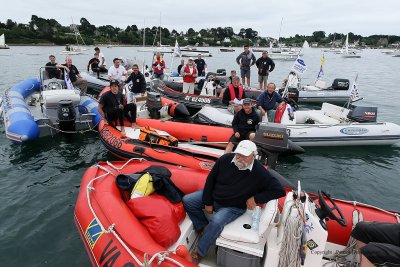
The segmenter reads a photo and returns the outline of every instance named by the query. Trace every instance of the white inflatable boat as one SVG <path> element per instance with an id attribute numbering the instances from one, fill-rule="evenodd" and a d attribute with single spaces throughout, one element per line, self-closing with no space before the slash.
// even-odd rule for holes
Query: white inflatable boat
<path id="1" fill-rule="evenodd" d="M 296 111 L 288 104 L 283 101 L 277 109 L 274 126 L 279 127 L 286 127 L 290 140 L 303 147 L 308 146 L 338 146 L 373 145 L 391 145 L 400 141 L 400 126 L 396 124 L 388 122 L 376 122 L 377 112 L 377 108 L 373 107 L 364 107 L 352 106 L 348 109 L 327 103 L 323 103 L 321 110 L 302 110 Z M 231 126 L 233 115 L 225 109 L 214 108 L 210 106 L 206 106 L 198 112 L 197 116 L 202 122 L 219 125 Z M 265 116 L 259 127 L 271 126 L 273 123 L 268 122 Z"/>

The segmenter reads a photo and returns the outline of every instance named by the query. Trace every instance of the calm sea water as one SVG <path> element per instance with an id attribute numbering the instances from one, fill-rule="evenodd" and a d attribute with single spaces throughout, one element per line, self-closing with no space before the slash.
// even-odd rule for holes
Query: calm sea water
<path id="1" fill-rule="evenodd" d="M 4 124 L 0 123 L 0 266 L 90 266 L 89 260 L 73 221 L 73 213 L 82 175 L 87 168 L 99 161 L 115 159 L 103 147 L 96 133 L 89 133 L 68 138 L 61 136 L 39 140 L 35 143 L 22 146 L 13 144 L 4 137 Z M 293 182 L 300 180 L 305 190 L 315 192 L 320 189 L 326 190 L 336 197 L 373 204 L 383 208 L 400 211 L 398 196 L 400 189 L 400 145 L 386 147 L 366 147 L 308 148 L 305 154 L 280 160 L 277 170 Z M 343 59 L 339 55 L 325 54 L 325 79 L 329 84 L 335 78 L 347 78 L 353 80 L 358 73 L 358 86 L 364 99 L 360 104 L 378 106 L 378 121 L 389 121 L 400 124 L 399 110 L 400 92 L 400 59 L 384 55 L 377 50 L 365 50 L 360 59 Z M 0 50 L 0 92 L 29 77 L 38 77 L 40 67 L 47 63 L 49 54 L 55 54 L 59 63 L 64 63 L 64 57 L 60 53 L 64 47 L 31 47 L 13 47 L 9 50 Z M 210 48 L 213 58 L 205 58 L 209 71 L 219 68 L 238 69 L 234 59 L 242 49 L 238 47 L 234 53 L 220 53 L 218 49 Z M 303 79 L 303 83 L 313 83 L 319 71 L 322 49 L 308 49 L 303 57 L 308 67 Z M 110 66 L 113 57 L 135 58 L 150 61 L 151 53 L 137 53 L 137 48 L 115 47 L 102 49 Z M 287 74 L 293 63 L 276 61 L 276 70 L 270 74 L 270 80 L 280 84 Z M 73 60 L 78 69 L 84 70 L 94 48 L 90 46 L 88 55 L 73 56 Z M 167 65 L 176 68 L 178 61 L 166 56 Z M 252 81 L 256 83 L 256 74 L 253 69 Z"/>

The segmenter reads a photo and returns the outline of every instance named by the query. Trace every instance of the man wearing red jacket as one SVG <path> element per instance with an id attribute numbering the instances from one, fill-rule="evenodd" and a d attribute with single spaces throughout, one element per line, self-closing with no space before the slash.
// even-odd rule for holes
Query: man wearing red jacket
<path id="1" fill-rule="evenodd" d="M 194 64 L 193 58 L 189 58 L 188 63 L 185 67 L 183 72 L 183 93 L 187 94 L 194 94 L 194 88 L 195 80 L 198 74 L 198 72 L 196 67 Z"/>

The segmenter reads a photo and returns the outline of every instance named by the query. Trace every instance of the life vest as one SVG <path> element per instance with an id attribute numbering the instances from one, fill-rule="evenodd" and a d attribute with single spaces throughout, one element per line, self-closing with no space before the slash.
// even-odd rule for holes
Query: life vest
<path id="1" fill-rule="evenodd" d="M 186 75 L 183 76 L 183 81 L 187 83 L 194 83 L 195 81 L 195 77 Z M 184 73 L 190 73 L 190 69 L 188 64 L 187 63 L 184 69 Z M 197 70 L 195 66 L 193 64 L 193 73 L 191 74 L 197 75 Z"/>
<path id="2" fill-rule="evenodd" d="M 281 103 L 280 103 L 276 109 L 275 117 L 274 122 L 277 123 L 281 123 L 281 120 L 286 109 L 286 104 L 287 103 L 283 102 Z"/>
<path id="3" fill-rule="evenodd" d="M 229 84 L 228 87 L 230 91 L 230 94 L 231 100 L 235 100 L 233 99 L 238 98 L 236 99 L 241 100 L 243 96 L 243 87 L 240 85 L 238 85 L 239 91 L 239 95 L 237 98 L 235 94 L 235 90 L 233 84 Z"/>
<path id="4" fill-rule="evenodd" d="M 161 135 L 157 130 L 152 128 L 148 126 L 144 126 L 146 127 L 141 127 L 140 130 L 139 140 L 146 142 L 152 143 L 153 144 L 157 144 L 169 146 L 178 146 L 178 139 L 170 135 Z"/>
<path id="5" fill-rule="evenodd" d="M 153 69 L 154 73 L 162 73 L 164 72 L 165 64 L 164 60 L 160 58 L 161 59 L 156 59 L 156 60 L 153 64 Z M 158 68 L 157 65 L 160 65 L 161 69 Z"/>

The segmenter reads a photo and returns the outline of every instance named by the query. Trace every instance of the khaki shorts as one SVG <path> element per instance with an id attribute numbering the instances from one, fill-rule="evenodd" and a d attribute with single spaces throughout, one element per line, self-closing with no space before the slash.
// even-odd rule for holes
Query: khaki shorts
<path id="1" fill-rule="evenodd" d="M 268 75 L 265 76 L 259 75 L 258 78 L 259 83 L 265 82 L 266 83 L 267 83 L 268 77 Z"/>

